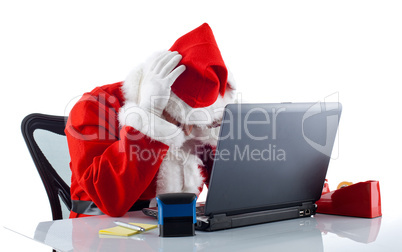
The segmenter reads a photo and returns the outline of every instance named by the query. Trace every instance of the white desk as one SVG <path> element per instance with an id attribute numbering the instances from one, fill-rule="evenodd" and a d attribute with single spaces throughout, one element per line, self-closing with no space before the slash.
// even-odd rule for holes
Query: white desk
<path id="1" fill-rule="evenodd" d="M 8 227 L 9 229 L 61 251 L 188 251 L 313 251 L 402 251 L 402 217 L 389 218 L 383 217 L 372 219 L 345 217 L 317 214 L 314 218 L 304 218 L 264 224 L 214 232 L 203 232 L 197 231 L 195 237 L 165 238 L 159 237 L 159 230 L 155 229 L 142 234 L 135 235 L 127 238 L 123 238 L 112 236 L 99 236 L 98 230 L 114 226 L 113 221 L 117 219 L 128 222 L 157 223 L 155 219 L 145 216 L 140 212 L 131 212 L 120 218 L 113 218 L 106 216 L 101 216 L 45 222 L 41 222 L 35 227 L 23 227 Z"/>

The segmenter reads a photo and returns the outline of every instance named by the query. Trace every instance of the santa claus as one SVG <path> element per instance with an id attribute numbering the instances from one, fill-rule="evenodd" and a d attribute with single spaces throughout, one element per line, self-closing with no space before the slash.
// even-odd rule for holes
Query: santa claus
<path id="1" fill-rule="evenodd" d="M 67 137 L 71 159 L 70 167 L 72 171 L 71 194 L 73 205 L 70 218 L 99 214 L 106 214 L 112 216 L 123 216 L 127 211 L 145 208 L 155 196 L 162 193 L 181 192 L 201 193 L 204 183 L 208 185 L 217 139 L 216 128 L 222 118 L 224 106 L 235 99 L 235 84 L 225 65 L 213 34 L 207 23 L 179 38 L 168 51 L 157 53 L 135 69 L 129 75 L 125 81 L 99 87 L 84 95 L 71 111 L 65 130 Z"/>

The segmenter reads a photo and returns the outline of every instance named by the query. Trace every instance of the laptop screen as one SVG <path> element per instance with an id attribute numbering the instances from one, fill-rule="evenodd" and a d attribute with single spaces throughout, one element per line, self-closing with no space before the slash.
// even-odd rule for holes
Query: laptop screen
<path id="1" fill-rule="evenodd" d="M 337 131 L 341 110 L 341 103 L 282 103 L 278 104 L 230 104 L 226 107 L 220 132 L 205 208 L 205 215 L 222 213 L 233 214 L 272 209 L 302 204 L 304 202 L 315 202 L 320 198 Z"/>

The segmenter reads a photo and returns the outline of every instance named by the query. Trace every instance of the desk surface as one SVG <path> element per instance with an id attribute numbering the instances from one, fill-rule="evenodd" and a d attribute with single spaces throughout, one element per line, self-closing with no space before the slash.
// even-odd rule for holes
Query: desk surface
<path id="1" fill-rule="evenodd" d="M 318 214 L 314 217 L 302 218 L 214 232 L 203 232 L 197 231 L 195 237 L 165 238 L 159 237 L 159 230 L 155 229 L 142 234 L 124 238 L 112 236 L 102 236 L 98 234 L 98 230 L 114 226 L 113 221 L 117 219 L 128 222 L 157 223 L 155 219 L 145 216 L 140 212 L 131 212 L 120 218 L 114 218 L 106 216 L 101 216 L 44 222 L 40 222 L 36 227 L 20 229 L 22 227 L 8 227 L 9 229 L 61 251 L 133 251 L 133 248 L 137 251 L 269 251 L 346 251 L 402 251 L 402 217 L 387 218 L 383 217 L 371 219 L 335 216 Z"/>

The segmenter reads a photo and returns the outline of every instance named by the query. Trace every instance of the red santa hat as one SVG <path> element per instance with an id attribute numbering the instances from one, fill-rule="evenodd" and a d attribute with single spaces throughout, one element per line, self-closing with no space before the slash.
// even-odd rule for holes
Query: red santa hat
<path id="1" fill-rule="evenodd" d="M 171 88 L 174 93 L 187 104 L 193 108 L 206 107 L 212 105 L 217 99 L 219 95 L 223 96 L 226 88 L 228 72 L 224 62 L 212 31 L 209 24 L 205 23 L 181 37 L 174 43 L 170 50 L 179 52 L 182 56 L 181 64 L 186 65 L 186 71 L 180 75 Z"/>
<path id="2" fill-rule="evenodd" d="M 188 124 L 196 124 L 201 121 L 212 123 L 219 117 L 216 112 L 216 108 L 222 108 L 229 102 L 233 101 L 235 88 L 233 80 L 228 83 L 228 71 L 224 62 L 212 31 L 209 24 L 205 23 L 179 38 L 169 50 L 172 51 L 178 51 L 183 57 L 180 63 L 186 66 L 186 70 L 177 78 L 171 88 L 173 93 L 171 98 L 177 98 L 174 103 L 170 102 L 165 110 L 180 122 Z M 207 109 L 212 118 L 208 118 L 205 113 L 196 113 L 199 108 Z M 177 107 L 177 100 L 181 102 L 181 106 Z M 190 116 L 185 118 L 190 112 Z"/>
<path id="3" fill-rule="evenodd" d="M 227 103 L 233 102 L 235 97 L 235 83 L 223 60 L 211 29 L 208 24 L 204 23 L 199 27 L 180 37 L 173 45 L 169 51 L 177 51 L 182 55 L 182 59 L 180 63 L 186 66 L 186 70 L 178 77 L 171 87 L 172 91 L 167 105 L 165 109 L 169 114 L 182 124 L 198 125 L 202 128 L 217 123 L 221 119 L 223 109 Z M 122 87 L 127 104 L 131 102 L 137 106 L 140 99 L 138 90 L 142 88 L 141 81 L 144 73 L 153 61 L 161 52 L 154 55 L 147 61 L 140 65 L 131 72 L 124 83 Z"/>

